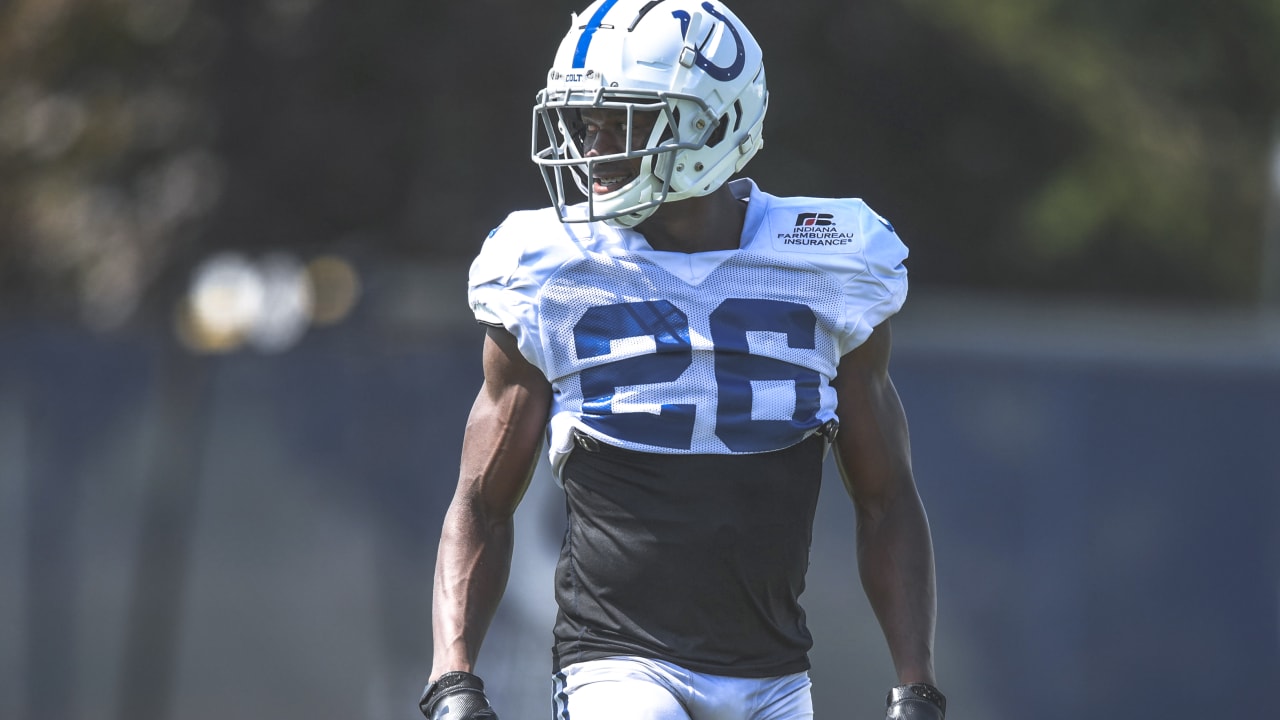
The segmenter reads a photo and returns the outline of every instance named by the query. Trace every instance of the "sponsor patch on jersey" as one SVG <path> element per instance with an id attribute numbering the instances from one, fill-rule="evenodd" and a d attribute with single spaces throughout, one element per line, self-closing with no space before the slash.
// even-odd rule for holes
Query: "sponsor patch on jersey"
<path id="1" fill-rule="evenodd" d="M 859 245 L 858 229 L 848 222 L 842 226 L 833 213 L 815 212 L 800 212 L 794 216 L 794 221 L 788 224 L 778 223 L 775 227 L 773 243 L 775 249 L 783 251 L 827 252 L 836 253 L 856 251 Z"/>

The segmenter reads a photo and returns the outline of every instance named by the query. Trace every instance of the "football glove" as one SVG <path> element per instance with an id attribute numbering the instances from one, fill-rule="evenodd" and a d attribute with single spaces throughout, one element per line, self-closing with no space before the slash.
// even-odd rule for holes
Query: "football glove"
<path id="1" fill-rule="evenodd" d="M 946 697 L 936 688 L 926 683 L 910 683 L 892 688 L 888 694 L 886 720 L 944 720 L 946 706 Z"/>
<path id="2" fill-rule="evenodd" d="M 427 686 L 418 706 L 428 720 L 499 720 L 484 693 L 484 683 L 479 677 L 464 671 L 446 672 Z"/>

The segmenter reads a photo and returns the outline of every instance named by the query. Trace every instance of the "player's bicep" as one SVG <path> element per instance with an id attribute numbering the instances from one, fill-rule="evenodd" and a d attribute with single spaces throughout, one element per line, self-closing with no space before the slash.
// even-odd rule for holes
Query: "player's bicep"
<path id="1" fill-rule="evenodd" d="M 891 341 L 890 322 L 885 321 L 878 326 L 867 340 L 842 358 L 833 384 L 837 392 L 837 411 L 840 421 L 840 428 L 836 438 L 836 456 L 846 486 L 858 507 L 865 509 L 890 502 L 896 493 L 912 486 L 909 436 L 905 412 L 888 372 Z"/>
<path id="2" fill-rule="evenodd" d="M 505 329 L 488 327 L 483 350 L 484 381 L 469 416 L 464 437 L 460 475 L 455 502 L 469 503 L 475 511 L 500 519 L 513 513 L 526 489 L 541 446 L 551 402 L 551 387 L 545 376 L 520 353 L 515 338 Z"/>

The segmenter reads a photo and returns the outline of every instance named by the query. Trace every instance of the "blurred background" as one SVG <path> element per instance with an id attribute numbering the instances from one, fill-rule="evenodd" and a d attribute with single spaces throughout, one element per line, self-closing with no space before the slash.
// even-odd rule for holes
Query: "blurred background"
<path id="1" fill-rule="evenodd" d="M 466 265 L 508 211 L 546 205 L 542 182 L 528 158 L 532 101 L 577 2 L 254 0 L 0 0 L 0 718 L 13 719 L 411 718 L 430 664 L 429 592 L 438 530 L 453 485 L 464 420 L 479 384 L 480 333 L 465 308 Z M 770 193 L 860 196 L 893 222 L 911 248 L 912 298 L 895 323 L 894 376 L 911 419 L 917 479 L 932 519 L 939 569 L 938 676 L 956 719 L 1263 716 L 1280 673 L 1280 65 L 1280 4 L 1272 0 L 955 0 L 737 1 L 732 6 L 764 45 L 771 92 L 767 145 L 748 172 Z M 806 602 L 816 639 L 813 676 L 819 718 L 879 718 L 892 669 L 852 567 L 852 507 L 830 470 L 819 511 Z M 548 716 L 552 566 L 564 522 L 560 493 L 542 469 L 518 515 L 519 543 L 508 594 L 480 660 L 499 712 L 511 720 Z"/>

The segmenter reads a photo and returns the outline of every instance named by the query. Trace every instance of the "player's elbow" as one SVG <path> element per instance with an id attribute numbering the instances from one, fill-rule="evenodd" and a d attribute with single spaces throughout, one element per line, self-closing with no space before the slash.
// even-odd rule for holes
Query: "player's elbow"
<path id="1" fill-rule="evenodd" d="M 852 484 L 850 490 L 859 524 L 879 525 L 889 518 L 905 514 L 912 515 L 923 512 L 923 506 L 910 472 L 903 470 L 896 477 L 872 483 Z"/>

